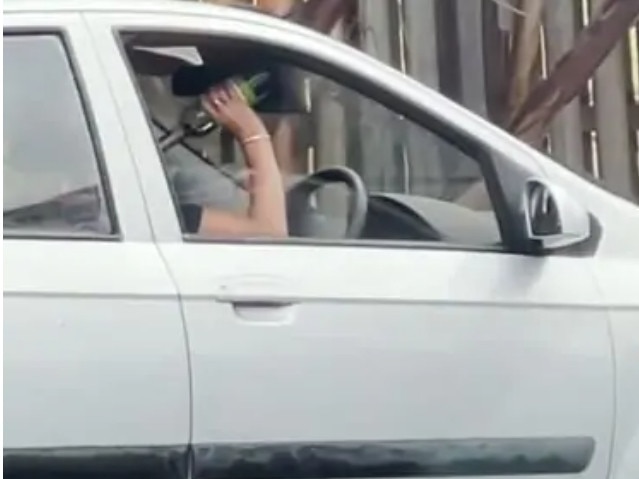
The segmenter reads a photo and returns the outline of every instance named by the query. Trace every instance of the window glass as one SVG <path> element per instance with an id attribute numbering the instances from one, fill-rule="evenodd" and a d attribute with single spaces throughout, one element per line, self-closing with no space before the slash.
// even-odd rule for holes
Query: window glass
<path id="1" fill-rule="evenodd" d="M 113 231 L 106 205 L 96 154 L 76 83 L 62 40 L 57 35 L 5 35 L 3 41 L 4 54 L 3 165 L 3 224 L 5 232 L 45 234 L 84 233 L 109 234 Z"/>
<path id="2" fill-rule="evenodd" d="M 277 106 L 277 100 L 256 108 L 272 136 L 276 156 L 287 188 L 322 170 L 338 167 L 348 167 L 363 181 L 368 202 L 365 220 L 356 237 L 346 234 L 353 219 L 354 192 L 342 182 L 326 184 L 308 199 L 309 208 L 304 208 L 304 229 L 291 231 L 292 236 L 315 239 L 379 241 L 421 241 L 473 246 L 497 246 L 502 242 L 496 215 L 490 201 L 472 202 L 473 192 L 485 190 L 484 174 L 479 161 L 491 161 L 485 152 L 459 147 L 375 100 L 323 75 L 302 69 L 278 59 L 263 47 L 202 39 L 202 43 L 192 46 L 199 49 L 205 66 L 214 73 L 236 67 L 240 76 L 253 71 L 250 62 L 257 62 L 269 71 L 277 71 L 279 84 L 273 95 L 287 103 Z M 242 186 L 247 175 L 244 159 L 238 145 L 216 128 L 204 135 L 187 135 L 176 143 L 164 144 L 162 140 L 178 129 L 184 112 L 198 99 L 175 96 L 170 72 L 151 75 L 153 62 L 147 57 L 145 65 L 136 65 L 135 58 L 129 58 L 154 125 L 169 180 L 177 202 L 192 203 L 194 198 L 204 207 L 245 215 L 251 199 Z M 301 210 L 288 203 L 289 211 Z M 165 44 L 170 44 L 170 34 L 166 34 Z"/>
<path id="3" fill-rule="evenodd" d="M 305 73 L 311 102 L 309 119 L 297 128 L 310 130 L 304 136 L 311 137 L 309 167 L 310 172 L 337 165 L 350 167 L 360 175 L 366 185 L 369 197 L 369 212 L 367 224 L 362 234 L 363 239 L 435 241 L 480 246 L 496 245 L 500 243 L 499 229 L 494 210 L 490 202 L 472 205 L 463 200 L 471 190 L 483 190 L 485 183 L 479 160 L 483 152 L 479 151 L 469 154 L 426 128 L 398 114 L 380 103 L 334 81 L 315 74 Z M 341 218 L 345 218 L 348 202 L 336 200 L 335 193 L 327 192 L 324 202 L 318 194 L 320 209 L 324 207 L 327 216 L 341 208 Z M 304 163 L 300 157 L 295 163 Z"/>

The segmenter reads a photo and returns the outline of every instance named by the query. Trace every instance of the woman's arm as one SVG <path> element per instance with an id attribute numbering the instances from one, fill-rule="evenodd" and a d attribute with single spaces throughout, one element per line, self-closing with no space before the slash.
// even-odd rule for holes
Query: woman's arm
<path id="1" fill-rule="evenodd" d="M 246 214 L 235 214 L 210 208 L 203 208 L 199 224 L 198 233 L 208 235 L 231 237 L 260 236 L 273 237 L 287 237 L 287 230 L 285 196 L 282 178 L 276 160 L 270 137 L 264 125 L 258 116 L 247 104 L 238 87 L 231 83 L 214 89 L 203 99 L 203 106 L 216 122 L 230 131 L 241 145 L 249 170 L 249 184 L 250 204 Z"/>

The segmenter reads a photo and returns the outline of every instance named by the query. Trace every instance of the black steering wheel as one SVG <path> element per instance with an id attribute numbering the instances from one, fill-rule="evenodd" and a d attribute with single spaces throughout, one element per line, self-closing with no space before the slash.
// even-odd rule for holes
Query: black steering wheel
<path id="1" fill-rule="evenodd" d="M 317 192 L 324 185 L 334 183 L 344 183 L 352 193 L 349 207 L 347 227 L 343 237 L 353 239 L 359 237 L 366 223 L 368 207 L 368 196 L 366 187 L 361 177 L 352 169 L 340 166 L 327 168 L 313 173 L 295 184 L 287 191 L 287 211 L 290 235 L 294 237 L 314 237 L 312 220 L 314 213 L 310 200 L 313 194 Z"/>

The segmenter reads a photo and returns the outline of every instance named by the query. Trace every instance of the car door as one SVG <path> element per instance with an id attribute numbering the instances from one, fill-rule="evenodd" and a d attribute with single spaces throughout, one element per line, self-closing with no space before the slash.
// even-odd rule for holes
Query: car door
<path id="1" fill-rule="evenodd" d="M 14 477 L 184 477 L 190 413 L 188 361 L 183 323 L 175 287 L 153 240 L 134 166 L 111 95 L 80 14 L 68 13 L 20 13 L 4 11 L 4 194 L 3 278 L 4 282 L 4 476 Z"/>
<path id="2" fill-rule="evenodd" d="M 198 478 L 235 477 L 290 478 L 533 476 L 599 479 L 607 474 L 613 414 L 613 370 L 606 313 L 589 268 L 589 257 L 516 255 L 508 215 L 499 204 L 499 192 L 515 195 L 520 177 L 543 176 L 524 147 L 468 112 L 372 60 L 324 38 L 254 14 L 187 6 L 188 13 L 96 14 L 88 18 L 106 70 L 111 71 L 116 100 L 122 113 L 139 168 L 161 162 L 147 119 L 137 108 L 137 91 L 116 32 L 133 33 L 138 40 L 149 30 L 160 45 L 171 45 L 159 35 L 183 33 L 185 45 L 196 36 L 254 43 L 286 53 L 285 58 L 331 81 L 325 105 L 334 86 L 357 94 L 365 132 L 363 145 L 373 156 L 385 145 L 376 141 L 395 130 L 378 121 L 380 111 L 403 121 L 401 131 L 412 130 L 404 146 L 422 158 L 423 176 L 429 176 L 428 159 L 443 148 L 463 163 L 484 162 L 479 176 L 504 168 L 516 174 L 485 178 L 496 206 L 492 212 L 502 226 L 499 245 L 487 245 L 476 239 L 472 226 L 463 241 L 342 240 L 336 239 L 214 241 L 181 234 L 179 217 L 159 207 L 172 195 L 164 177 L 148 176 L 143 185 L 159 246 L 177 282 L 188 332 L 193 386 L 193 476 Z M 403 201 L 403 178 L 378 163 L 354 165 L 371 189 L 380 189 L 377 201 Z M 450 182 L 465 181 L 463 168 L 454 170 Z M 418 204 L 440 204 L 426 199 Z"/>

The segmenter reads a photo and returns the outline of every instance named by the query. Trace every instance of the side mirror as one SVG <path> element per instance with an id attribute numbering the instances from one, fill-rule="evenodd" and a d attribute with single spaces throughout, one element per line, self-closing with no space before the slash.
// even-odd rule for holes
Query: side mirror
<path id="1" fill-rule="evenodd" d="M 552 250 L 562 248 L 583 242 L 591 236 L 589 213 L 583 208 L 560 187 L 552 185 L 541 179 L 533 179 L 526 183 L 523 198 L 523 206 L 525 217 L 525 222 L 529 239 L 540 242 L 544 250 Z"/>

